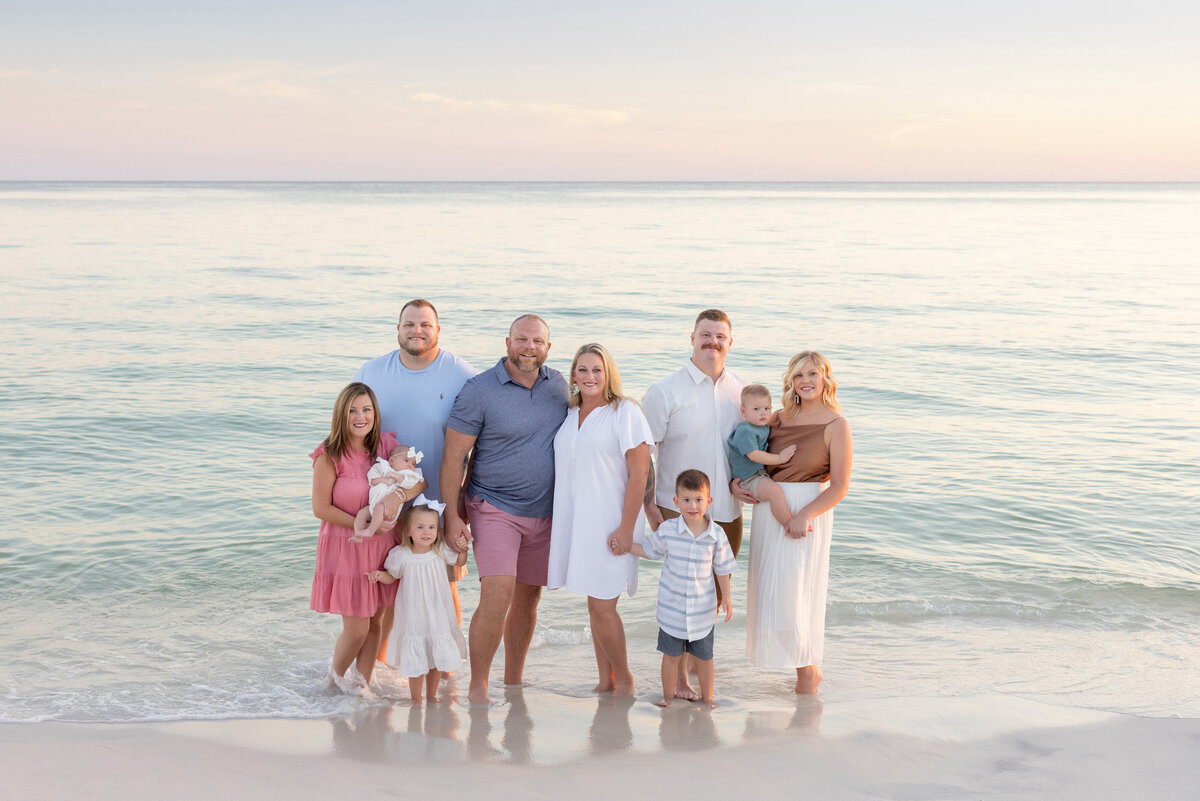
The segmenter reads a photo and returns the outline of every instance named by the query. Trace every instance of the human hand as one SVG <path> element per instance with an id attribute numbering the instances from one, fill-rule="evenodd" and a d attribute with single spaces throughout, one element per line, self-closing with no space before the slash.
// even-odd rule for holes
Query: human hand
<path id="1" fill-rule="evenodd" d="M 663 514 L 656 504 L 651 503 L 645 505 L 646 520 L 651 530 L 656 532 L 658 528 L 664 521 Z"/>
<path id="2" fill-rule="evenodd" d="M 732 616 L 732 602 L 730 597 L 726 596 L 722 599 L 721 607 L 725 613 L 725 618 L 723 619 L 727 622 L 731 620 Z"/>
<path id="3" fill-rule="evenodd" d="M 369 571 L 364 574 L 369 579 L 372 584 L 380 582 L 380 575 L 384 571 L 377 570 L 375 571 Z"/>
<path id="4" fill-rule="evenodd" d="M 632 531 L 624 532 L 620 529 L 611 532 L 608 542 L 610 551 L 615 555 L 619 556 L 629 553 L 633 540 Z"/>
<path id="5" fill-rule="evenodd" d="M 785 536 L 790 538 L 801 539 L 813 532 L 813 522 L 809 515 L 802 512 L 798 512 L 791 517 L 785 529 Z"/>
<path id="6" fill-rule="evenodd" d="M 752 494 L 741 487 L 741 480 L 735 477 L 730 483 L 729 488 L 731 493 L 736 499 L 745 503 L 753 504 L 757 504 L 758 500 Z"/>
<path id="7" fill-rule="evenodd" d="M 466 521 L 454 514 L 448 512 L 445 516 L 445 526 L 446 540 L 455 551 L 461 553 L 467 553 L 469 544 L 473 539 Z"/>
<path id="8" fill-rule="evenodd" d="M 781 451 L 779 455 L 781 458 L 781 464 L 789 461 L 795 453 L 797 446 L 794 444 L 788 446 Z"/>

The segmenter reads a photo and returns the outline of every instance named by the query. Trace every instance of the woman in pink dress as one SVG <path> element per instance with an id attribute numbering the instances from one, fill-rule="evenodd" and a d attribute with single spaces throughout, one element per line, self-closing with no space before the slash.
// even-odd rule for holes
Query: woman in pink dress
<path id="1" fill-rule="evenodd" d="M 328 679 L 330 686 L 362 693 L 370 683 L 382 633 L 382 612 L 395 603 L 396 587 L 371 582 L 367 574 L 380 568 L 394 543 L 391 529 L 380 528 L 375 535 L 353 543 L 355 514 L 369 501 L 368 472 L 377 457 L 386 458 L 389 451 L 398 444 L 393 433 L 381 433 L 375 395 L 367 385 L 356 382 L 345 386 L 336 399 L 329 436 L 311 455 L 313 462 L 312 507 L 314 515 L 321 520 L 310 605 L 315 611 L 342 615 L 343 629 L 336 643 Z M 417 496 L 425 487 L 425 481 L 404 492 L 404 500 Z M 357 665 L 357 674 L 347 681 L 345 674 L 352 663 Z"/>

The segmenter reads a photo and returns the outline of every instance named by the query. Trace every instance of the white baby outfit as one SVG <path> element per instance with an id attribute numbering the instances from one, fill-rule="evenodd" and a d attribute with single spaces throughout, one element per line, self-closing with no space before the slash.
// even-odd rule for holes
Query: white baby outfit
<path id="1" fill-rule="evenodd" d="M 389 494 L 398 488 L 409 489 L 424 479 L 423 474 L 420 468 L 394 471 L 387 459 L 378 458 L 367 474 L 368 483 L 372 479 L 385 477 L 393 472 L 403 477 L 399 484 L 384 482 L 370 486 L 369 507 L 373 508 Z"/>

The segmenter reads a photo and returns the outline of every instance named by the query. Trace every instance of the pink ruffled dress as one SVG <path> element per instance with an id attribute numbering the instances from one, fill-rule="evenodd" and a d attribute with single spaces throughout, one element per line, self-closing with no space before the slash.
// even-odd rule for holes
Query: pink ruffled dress
<path id="1" fill-rule="evenodd" d="M 372 582 L 364 574 L 382 568 L 388 553 L 395 545 L 391 530 L 382 530 L 358 543 L 352 543 L 353 529 L 333 524 L 323 520 L 320 524 L 315 570 L 309 606 L 315 611 L 357 617 L 372 617 L 381 606 L 394 606 L 397 590 L 397 584 L 386 585 Z M 332 494 L 332 504 L 353 517 L 369 501 L 369 485 L 367 474 L 378 455 L 386 459 L 390 450 L 398 444 L 394 434 L 384 432 L 376 455 L 347 451 L 335 465 L 336 478 Z M 310 455 L 315 465 L 316 458 L 325 453 L 324 447 L 320 446 Z"/>

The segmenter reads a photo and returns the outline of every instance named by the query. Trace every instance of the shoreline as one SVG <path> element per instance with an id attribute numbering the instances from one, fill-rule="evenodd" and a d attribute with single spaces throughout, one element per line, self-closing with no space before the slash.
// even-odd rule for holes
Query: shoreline
<path id="1" fill-rule="evenodd" d="M 571 698 L 530 688 L 508 688 L 505 701 L 490 707 L 468 707 L 452 701 L 423 708 L 398 703 L 371 707 L 351 717 L 320 720 L 261 719 L 154 723 L 41 723 L 0 725 L 0 762 L 14 798 L 54 801 L 80 795 L 99 799 L 140 797 L 211 798 L 223 792 L 233 797 L 315 799 L 349 791 L 362 798 L 392 798 L 401 793 L 540 798 L 646 798 L 682 793 L 740 795 L 795 789 L 807 796 L 834 799 L 1054 798 L 1071 799 L 1125 798 L 1132 794 L 1158 799 L 1185 799 L 1196 786 L 1200 718 L 1148 718 L 1053 706 L 1001 695 L 955 698 L 901 698 L 839 702 L 800 700 L 790 709 L 719 708 L 710 713 L 693 703 L 660 711 L 646 699 Z"/>

